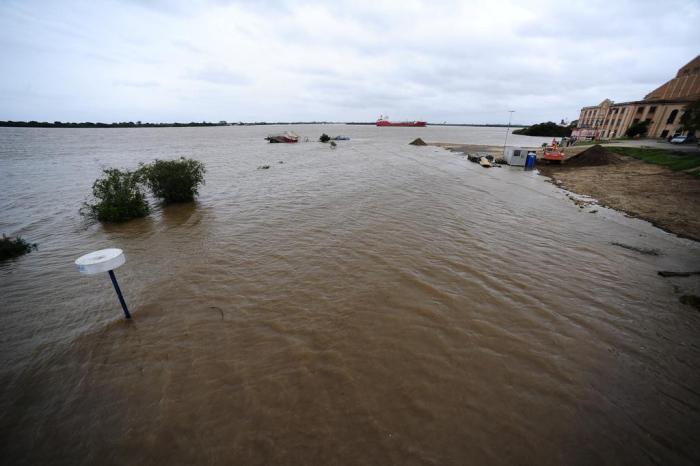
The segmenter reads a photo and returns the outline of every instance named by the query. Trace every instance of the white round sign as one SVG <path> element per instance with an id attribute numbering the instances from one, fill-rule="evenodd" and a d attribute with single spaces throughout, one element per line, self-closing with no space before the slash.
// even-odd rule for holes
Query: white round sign
<path id="1" fill-rule="evenodd" d="M 94 274 L 111 271 L 117 268 L 124 264 L 126 260 L 122 250 L 117 248 L 110 248 L 106 249 L 95 251 L 79 257 L 75 262 L 79 269 L 80 273 L 89 274 Z"/>

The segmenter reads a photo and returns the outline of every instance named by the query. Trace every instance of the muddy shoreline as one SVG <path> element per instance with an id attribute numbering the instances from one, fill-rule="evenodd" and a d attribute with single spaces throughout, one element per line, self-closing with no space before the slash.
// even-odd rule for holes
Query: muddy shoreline
<path id="1" fill-rule="evenodd" d="M 681 172 L 676 172 L 629 157 L 616 154 L 617 164 L 583 167 L 577 167 L 539 164 L 538 169 L 540 174 L 551 179 L 554 184 L 568 191 L 595 198 L 600 205 L 618 210 L 630 216 L 645 220 L 657 227 L 680 237 L 700 241 L 700 180 Z"/>
<path id="2" fill-rule="evenodd" d="M 700 241 L 700 180 L 686 173 L 672 171 L 664 167 L 647 163 L 633 158 L 615 153 L 614 147 L 607 147 L 611 153 L 612 163 L 592 166 L 578 165 L 547 165 L 540 159 L 542 151 L 538 151 L 538 173 L 548 178 L 557 186 L 576 194 L 594 198 L 599 205 L 621 211 L 629 216 L 642 219 L 663 230 L 684 238 Z M 455 152 L 463 153 L 478 152 L 501 156 L 503 147 L 494 146 L 434 143 L 430 144 Z M 564 148 L 569 160 L 592 146 L 577 146 Z"/>

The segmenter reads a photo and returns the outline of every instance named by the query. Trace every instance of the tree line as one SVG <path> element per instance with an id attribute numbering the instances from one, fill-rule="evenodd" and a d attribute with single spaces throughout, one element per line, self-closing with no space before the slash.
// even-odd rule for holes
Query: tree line
<path id="1" fill-rule="evenodd" d="M 227 122 L 220 122 L 216 123 L 203 121 L 201 122 L 177 123 L 142 123 L 141 121 L 133 122 L 115 122 L 111 123 L 93 122 L 64 122 L 58 121 L 50 122 L 28 121 L 0 121 L 0 127 L 27 127 L 50 128 L 120 128 L 143 127 L 190 127 L 213 126 L 224 126 L 228 124 Z"/>

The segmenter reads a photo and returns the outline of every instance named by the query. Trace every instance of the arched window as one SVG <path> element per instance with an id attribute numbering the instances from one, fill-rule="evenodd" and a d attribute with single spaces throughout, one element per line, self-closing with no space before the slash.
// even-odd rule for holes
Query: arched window
<path id="1" fill-rule="evenodd" d="M 676 109 L 671 112 L 667 120 L 667 124 L 673 124 L 678 113 L 678 110 Z"/>

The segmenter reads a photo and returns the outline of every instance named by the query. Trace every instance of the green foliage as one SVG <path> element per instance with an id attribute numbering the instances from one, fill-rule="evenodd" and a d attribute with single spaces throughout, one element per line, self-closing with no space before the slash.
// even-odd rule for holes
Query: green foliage
<path id="1" fill-rule="evenodd" d="M 698 155 L 691 153 L 671 151 L 663 149 L 657 149 L 630 147 L 611 147 L 610 150 L 620 154 L 630 156 L 646 162 L 666 167 L 674 171 L 682 171 L 689 170 L 700 167 L 700 158 Z M 700 178 L 700 171 L 695 170 L 688 172 L 694 176 Z"/>
<path id="2" fill-rule="evenodd" d="M 625 134 L 628 137 L 634 137 L 638 136 L 642 137 L 647 134 L 649 125 L 650 125 L 650 121 L 645 120 L 645 121 L 638 122 L 631 125 L 627 130 Z"/>
<path id="3" fill-rule="evenodd" d="M 513 134 L 549 137 L 567 137 L 571 135 L 572 127 L 566 127 L 558 125 L 555 123 L 550 121 L 550 122 L 541 123 L 517 130 L 513 131 Z"/>
<path id="4" fill-rule="evenodd" d="M 0 242 L 0 260 L 3 260 L 20 256 L 37 249 L 37 245 L 29 243 L 24 240 L 19 236 L 15 239 L 7 237 L 4 233 Z"/>
<path id="5" fill-rule="evenodd" d="M 145 217 L 149 212 L 149 207 L 141 188 L 141 178 L 140 173 L 115 169 L 107 169 L 103 171 L 103 176 L 94 182 L 92 192 L 94 199 L 92 203 L 85 203 L 84 208 L 81 213 L 89 217 L 106 222 L 122 222 L 134 218 Z"/>
<path id="6" fill-rule="evenodd" d="M 320 142 L 325 143 L 327 142 L 331 139 L 327 134 L 323 133 L 320 137 L 319 140 Z"/>
<path id="7" fill-rule="evenodd" d="M 685 107 L 685 113 L 680 117 L 680 122 L 686 130 L 696 130 L 700 131 L 700 99 L 694 102 L 689 104 Z"/>
<path id="8" fill-rule="evenodd" d="M 142 166 L 139 171 L 155 197 L 162 199 L 165 203 L 192 202 L 198 193 L 199 185 L 204 184 L 205 167 L 203 163 L 192 159 L 181 158 L 177 160 L 166 161 L 157 160 L 151 164 Z"/>

